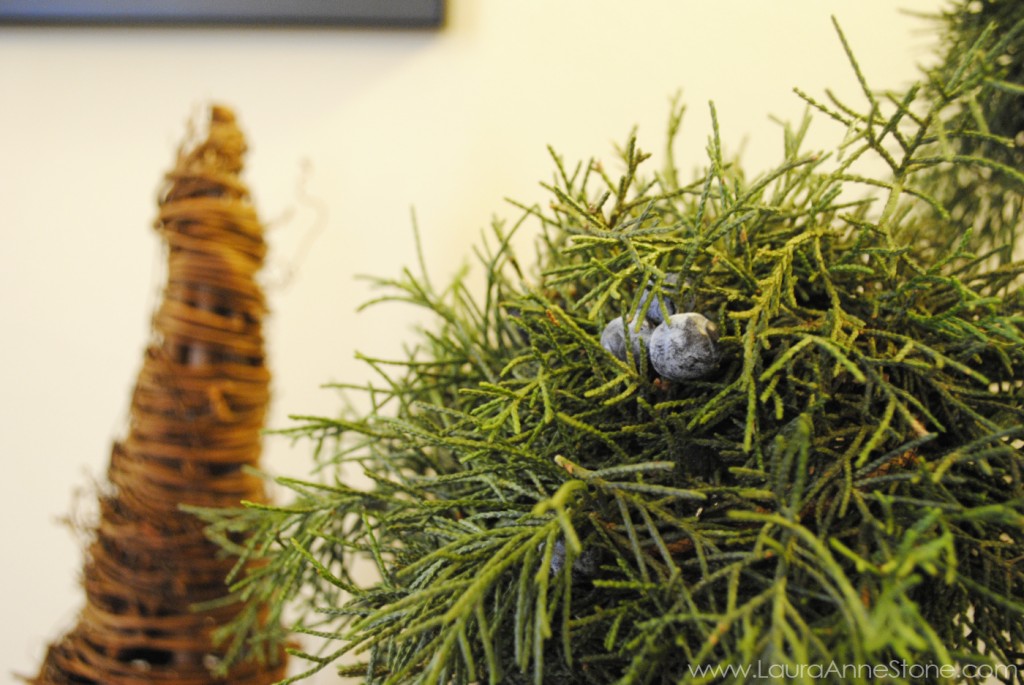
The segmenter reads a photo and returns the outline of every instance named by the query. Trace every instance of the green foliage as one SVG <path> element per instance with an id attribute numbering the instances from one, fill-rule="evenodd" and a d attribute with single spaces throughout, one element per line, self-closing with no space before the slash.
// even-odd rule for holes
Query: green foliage
<path id="1" fill-rule="evenodd" d="M 352 654 L 362 660 L 341 670 L 373 683 L 677 683 L 731 679 L 697 672 L 703 666 L 1012 664 L 1024 648 L 1024 317 L 1020 284 L 1024 265 L 973 251 L 996 247 L 997 235 L 963 231 L 944 178 L 999 176 L 999 194 L 1019 207 L 1024 177 L 1010 136 L 986 129 L 982 104 L 996 87 L 1021 108 L 1020 93 L 992 79 L 1019 43 L 1021 23 L 980 33 L 976 43 L 957 46 L 948 64 L 902 95 L 877 95 L 864 84 L 865 107 L 803 97 L 848 130 L 842 145 L 829 155 L 801 151 L 809 120 L 785 131 L 785 157 L 777 168 L 751 178 L 726 157 L 715 125 L 704 175 L 685 185 L 673 164 L 650 175 L 634 139 L 623 148 L 619 178 L 597 162 L 569 167 L 556 155 L 550 207 L 527 207 L 511 228 L 497 222 L 476 252 L 487 282 L 477 293 L 461 277 L 439 291 L 423 273 L 380 282 L 386 297 L 426 308 L 438 318 L 405 360 L 366 359 L 382 380 L 362 389 L 372 410 L 342 419 L 301 417 L 288 433 L 312 443 L 326 481 L 279 479 L 296 494 L 292 504 L 207 515 L 211 533 L 235 552 L 264 560 L 257 572 L 235 579 L 234 591 L 268 609 L 271 621 L 242 620 L 230 634 L 242 655 L 285 636 L 265 632 L 287 612 L 298 612 L 296 632 L 322 643 L 305 676 Z M 682 276 L 673 297 L 680 311 L 700 311 L 720 325 L 722 362 L 717 372 L 700 381 L 670 384 L 655 378 L 645 358 L 621 362 L 599 345 L 600 331 L 611 318 L 636 313 L 646 283 L 659 290 L 671 273 Z M 538 223 L 536 272 L 525 272 L 510 245 L 512 235 Z M 358 490 L 329 475 L 355 463 L 373 480 L 373 489 Z M 891 173 L 880 179 L 858 176 L 852 166 L 868 156 L 883 159 Z M 370 560 L 380 579 L 358 583 L 353 569 Z M 684 109 L 671 110 L 669 150 Z M 873 682 L 863 671 L 842 681 Z"/>
<path id="2" fill-rule="evenodd" d="M 957 133 L 955 137 L 941 138 L 935 152 L 948 158 L 965 157 L 990 160 L 987 164 L 962 166 L 953 173 L 939 172 L 930 180 L 945 203 L 954 225 L 974 227 L 976 249 L 995 249 L 999 260 L 1004 264 L 1013 258 L 1013 251 L 1024 239 L 1024 211 L 1019 190 L 1019 179 L 1012 172 L 1022 170 L 1021 150 L 1024 146 L 1024 109 L 1020 106 L 1024 91 L 1024 36 L 1016 26 L 1024 12 L 1018 3 L 1001 0 L 977 0 L 956 7 L 944 15 L 946 30 L 942 46 L 945 52 L 927 84 L 940 98 L 945 83 L 967 77 L 975 83 L 960 101 L 958 110 L 946 128 Z M 999 36 L 998 43 L 990 37 Z"/>

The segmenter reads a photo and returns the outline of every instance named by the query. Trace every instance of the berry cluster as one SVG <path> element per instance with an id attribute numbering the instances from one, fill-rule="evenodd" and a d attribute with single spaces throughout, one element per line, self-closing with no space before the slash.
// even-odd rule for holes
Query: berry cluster
<path id="1" fill-rule="evenodd" d="M 645 352 L 655 372 L 665 380 L 676 381 L 692 380 L 706 375 L 717 366 L 719 356 L 717 345 L 719 334 L 717 325 L 697 312 L 676 313 L 675 303 L 666 299 L 663 303 L 658 296 L 652 297 L 649 287 L 641 298 L 639 310 L 645 318 L 627 320 L 621 316 L 608 323 L 601 335 L 601 345 L 619 359 L 626 361 L 628 348 L 637 363 Z"/>

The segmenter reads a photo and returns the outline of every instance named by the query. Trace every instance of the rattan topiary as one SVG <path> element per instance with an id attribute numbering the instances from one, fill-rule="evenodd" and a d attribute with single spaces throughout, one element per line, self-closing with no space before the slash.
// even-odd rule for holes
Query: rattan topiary
<path id="1" fill-rule="evenodd" d="M 180 506 L 223 507 L 264 498 L 262 481 L 245 468 L 257 465 L 269 392 L 261 323 L 267 308 L 256 278 L 266 251 L 262 227 L 239 175 L 246 143 L 229 108 L 213 106 L 207 139 L 181 152 L 162 192 L 156 228 L 169 246 L 167 282 L 132 399 L 128 436 L 114 444 L 108 468 L 109 489 L 100 496 L 99 521 L 87 553 L 83 576 L 86 601 L 75 627 L 49 648 L 35 684 L 94 683 L 129 685 L 171 682 L 184 685 L 224 682 L 245 685 L 269 683 L 282 678 L 284 659 L 279 655 L 268 664 L 245 663 L 216 678 L 212 672 L 224 656 L 224 648 L 214 644 L 213 631 L 246 609 L 239 602 L 213 602 L 226 595 L 225 578 L 236 561 L 205 538 L 202 523 Z"/>

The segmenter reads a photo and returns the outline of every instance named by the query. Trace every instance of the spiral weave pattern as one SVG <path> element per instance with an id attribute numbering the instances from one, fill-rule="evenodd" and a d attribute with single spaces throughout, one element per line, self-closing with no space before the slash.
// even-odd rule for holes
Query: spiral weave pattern
<path id="1" fill-rule="evenodd" d="M 258 465 L 263 424 L 270 394 L 261 325 L 267 306 L 255 278 L 266 252 L 261 225 L 239 176 L 246 144 L 230 109 L 214 106 L 206 140 L 181 153 L 162 194 L 156 228 L 168 245 L 168 278 L 161 303 L 153 319 L 153 333 L 133 395 L 128 436 L 113 445 L 108 472 L 110 491 L 100 498 L 100 517 L 83 571 L 86 602 L 74 629 L 50 647 L 35 683 L 55 685 L 93 683 L 113 685 L 234 683 L 242 685 L 271 683 L 283 677 L 284 656 L 278 654 L 271 665 L 247 663 L 235 667 L 222 679 L 210 673 L 223 656 L 211 634 L 243 610 L 237 602 L 197 611 L 194 606 L 226 595 L 225 578 L 236 562 L 205 537 L 202 523 L 179 506 L 234 507 L 242 500 L 261 501 L 264 497 L 262 482 L 243 467 Z"/>

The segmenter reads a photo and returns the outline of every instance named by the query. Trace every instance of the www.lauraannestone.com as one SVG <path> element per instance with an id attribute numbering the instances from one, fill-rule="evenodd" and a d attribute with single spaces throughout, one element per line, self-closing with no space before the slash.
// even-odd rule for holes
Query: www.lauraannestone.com
<path id="1" fill-rule="evenodd" d="M 716 678 L 782 680 L 875 680 L 889 678 L 917 681 L 924 679 L 967 679 L 995 677 L 1007 682 L 1015 681 L 1019 667 L 1011 664 L 926 664 L 910 663 L 900 660 L 893 660 L 888 662 L 875 664 L 842 664 L 834 662 L 815 664 L 788 664 L 759 662 L 747 665 L 691 665 L 689 669 L 692 676 L 710 676 Z"/>

